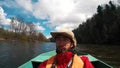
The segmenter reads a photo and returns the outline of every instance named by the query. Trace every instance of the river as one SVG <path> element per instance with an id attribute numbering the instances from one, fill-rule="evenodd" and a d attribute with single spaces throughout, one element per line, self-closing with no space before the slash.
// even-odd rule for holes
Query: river
<path id="1" fill-rule="evenodd" d="M 0 68 L 16 68 L 22 64 L 33 58 L 42 53 L 54 50 L 55 48 L 55 44 L 53 43 L 48 42 L 46 43 L 47 42 L 38 43 L 34 43 L 20 42 L 16 42 L 4 41 L 0 41 Z M 110 45 L 112 46 L 106 45 L 99 45 L 85 44 L 81 44 L 79 45 L 78 45 L 76 49 L 78 50 L 76 51 L 80 51 L 89 53 L 103 61 L 111 65 L 115 68 L 120 68 L 120 56 L 119 49 L 120 51 L 120 46 L 116 45 Z"/>

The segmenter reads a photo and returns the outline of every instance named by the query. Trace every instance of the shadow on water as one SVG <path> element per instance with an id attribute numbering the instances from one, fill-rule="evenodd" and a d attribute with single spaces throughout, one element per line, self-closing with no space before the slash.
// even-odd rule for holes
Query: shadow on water
<path id="1" fill-rule="evenodd" d="M 78 52 L 79 51 L 85 52 L 91 54 L 97 58 L 107 63 L 115 68 L 120 68 L 120 55 L 119 50 L 120 52 L 120 46 L 118 45 L 110 45 L 112 46 L 106 45 L 94 45 L 90 44 L 92 45 L 88 44 L 79 44 L 77 48 Z"/>
<path id="2" fill-rule="evenodd" d="M 32 43 L 18 42 L 14 42 L 4 41 L 0 41 L 0 68 L 16 68 L 22 64 L 33 58 L 38 55 L 44 52 L 47 52 L 55 49 L 55 44 L 53 43 Z"/>

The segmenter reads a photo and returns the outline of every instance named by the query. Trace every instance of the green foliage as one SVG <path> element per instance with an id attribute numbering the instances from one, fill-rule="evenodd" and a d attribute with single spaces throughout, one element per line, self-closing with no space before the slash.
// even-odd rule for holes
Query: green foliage
<path id="1" fill-rule="evenodd" d="M 38 34 L 40 35 L 34 35 L 36 34 L 32 35 L 28 35 L 20 33 L 11 32 L 3 29 L 1 27 L 0 29 L 0 39 L 8 40 L 12 41 L 10 40 L 15 41 L 15 40 L 18 41 L 23 41 L 34 42 L 38 41 L 36 42 L 47 41 L 48 41 L 45 36 L 41 33 Z"/>
<path id="2" fill-rule="evenodd" d="M 93 17 L 89 19 L 85 22 L 82 24 L 80 24 L 78 28 L 73 30 L 74 33 L 79 44 L 80 43 L 92 43 L 103 44 L 107 43 L 105 44 L 119 44 L 120 42 L 120 7 L 119 5 L 117 6 L 110 1 L 109 4 L 107 4 L 103 6 L 101 6 L 99 5 L 97 9 L 97 13 L 93 15 Z"/>

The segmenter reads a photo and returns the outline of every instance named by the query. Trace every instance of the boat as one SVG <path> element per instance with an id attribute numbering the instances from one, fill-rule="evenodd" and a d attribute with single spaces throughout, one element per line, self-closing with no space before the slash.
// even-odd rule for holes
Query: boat
<path id="1" fill-rule="evenodd" d="M 38 65 L 42 62 L 46 60 L 51 57 L 51 56 L 56 55 L 55 49 L 54 51 L 50 51 L 50 52 L 43 53 L 32 59 L 18 67 L 19 68 L 37 68 Z M 90 61 L 93 65 L 95 68 L 113 68 L 113 67 L 102 61 L 89 54 L 83 53 L 79 52 L 81 53 L 77 53 L 79 57 L 80 56 L 87 56 L 88 57 Z"/>

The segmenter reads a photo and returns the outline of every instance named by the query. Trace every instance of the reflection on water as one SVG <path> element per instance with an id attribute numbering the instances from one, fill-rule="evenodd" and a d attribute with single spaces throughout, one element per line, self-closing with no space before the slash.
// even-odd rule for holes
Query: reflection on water
<path id="1" fill-rule="evenodd" d="M 16 68 L 20 65 L 24 63 L 38 55 L 45 52 L 50 51 L 55 49 L 55 44 L 53 43 L 33 43 L 17 42 L 1 41 L 0 42 L 0 68 Z M 100 45 L 80 44 L 77 48 L 78 51 L 80 51 L 92 54 L 94 56 L 113 66 L 115 67 L 113 68 L 120 68 L 120 57 L 119 59 L 120 55 L 119 50 L 120 50 L 120 46 L 116 45 L 112 46 L 104 45 Z"/>
<path id="2" fill-rule="evenodd" d="M 44 52 L 50 51 L 55 49 L 55 44 L 53 43 L 32 43 L 18 42 L 7 42 L 9 41 L 5 42 L 7 41 L 4 41 L 0 42 L 0 68 L 16 68 L 20 65 L 24 63 L 38 55 Z"/>

